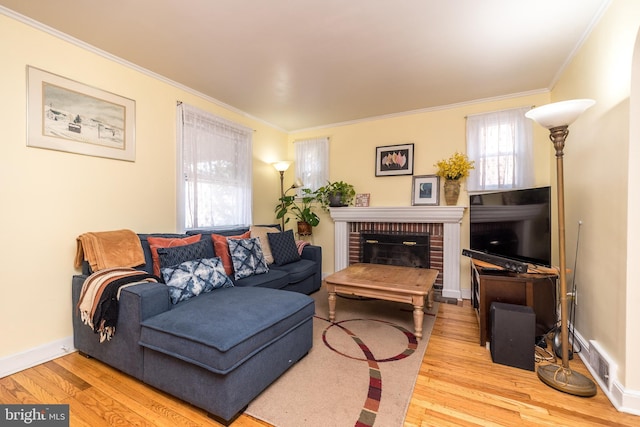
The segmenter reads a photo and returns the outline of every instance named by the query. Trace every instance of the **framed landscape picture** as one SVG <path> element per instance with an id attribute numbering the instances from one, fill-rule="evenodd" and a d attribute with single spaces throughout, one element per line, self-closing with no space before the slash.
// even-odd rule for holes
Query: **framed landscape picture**
<path id="1" fill-rule="evenodd" d="M 376 147 L 376 157 L 375 176 L 386 176 L 409 175 L 413 175 L 414 144 L 403 144 L 401 145 L 396 145 Z"/>
<path id="2" fill-rule="evenodd" d="M 426 175 L 422 176 L 413 176 L 412 197 L 412 205 L 439 205 L 439 176 L 435 175 Z"/>
<path id="3" fill-rule="evenodd" d="M 27 146 L 129 161 L 135 161 L 135 101 L 27 65 Z"/>

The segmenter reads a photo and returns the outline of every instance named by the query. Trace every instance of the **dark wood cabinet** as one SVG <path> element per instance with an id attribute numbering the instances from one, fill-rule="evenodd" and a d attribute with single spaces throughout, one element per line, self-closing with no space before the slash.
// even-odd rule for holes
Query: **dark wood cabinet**
<path id="1" fill-rule="evenodd" d="M 491 330 L 490 307 L 493 301 L 532 307 L 536 315 L 536 337 L 543 335 L 553 328 L 557 322 L 556 297 L 556 290 L 557 274 L 541 272 L 525 273 L 517 273 L 499 269 L 477 260 L 472 260 L 471 265 L 472 297 L 472 303 L 477 315 L 480 329 L 480 345 L 485 346 L 487 341 L 491 341 Z"/>

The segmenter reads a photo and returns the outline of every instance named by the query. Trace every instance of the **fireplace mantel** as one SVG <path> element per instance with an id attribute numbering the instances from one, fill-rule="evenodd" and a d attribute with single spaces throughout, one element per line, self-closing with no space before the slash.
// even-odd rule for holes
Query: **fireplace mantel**
<path id="1" fill-rule="evenodd" d="M 334 262 L 335 272 L 348 267 L 348 223 L 353 222 L 384 222 L 407 223 L 442 223 L 444 227 L 443 256 L 444 267 L 443 276 L 443 289 L 442 293 L 444 297 L 461 299 L 460 280 L 460 259 L 461 253 L 460 236 L 461 222 L 466 206 L 412 206 L 408 207 L 345 207 L 330 209 L 330 214 L 335 223 L 335 257 Z"/>

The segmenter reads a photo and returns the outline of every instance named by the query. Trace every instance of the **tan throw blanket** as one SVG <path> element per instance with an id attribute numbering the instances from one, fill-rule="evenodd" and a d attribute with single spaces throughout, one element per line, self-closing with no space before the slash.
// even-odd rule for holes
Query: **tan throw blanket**
<path id="1" fill-rule="evenodd" d="M 123 229 L 123 230 L 84 233 L 77 238 L 77 251 L 75 261 L 75 267 L 79 269 L 84 259 L 88 262 L 94 272 L 108 268 L 117 267 L 135 267 L 145 264 L 145 259 L 141 243 L 137 234 L 130 230 Z"/>

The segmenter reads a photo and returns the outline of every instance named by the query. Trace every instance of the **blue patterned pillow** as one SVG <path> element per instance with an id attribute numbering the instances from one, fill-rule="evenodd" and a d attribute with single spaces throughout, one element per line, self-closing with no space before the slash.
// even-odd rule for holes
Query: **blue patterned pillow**
<path id="1" fill-rule="evenodd" d="M 228 238 L 229 248 L 233 264 L 235 278 L 236 280 L 259 274 L 267 273 L 269 269 L 262 251 L 259 238 L 237 239 Z"/>
<path id="2" fill-rule="evenodd" d="M 186 261 L 176 266 L 161 268 L 161 272 L 165 282 L 169 289 L 169 294 L 173 304 L 189 299 L 202 293 L 209 292 L 215 289 L 221 288 L 234 287 L 233 282 L 226 274 L 220 258 L 214 257 Z"/>
<path id="3" fill-rule="evenodd" d="M 294 235 L 292 230 L 288 230 L 284 232 L 274 233 L 268 233 L 267 236 L 271 249 L 275 265 L 283 265 L 300 260 L 300 256 L 295 241 Z"/>
<path id="4" fill-rule="evenodd" d="M 181 246 L 158 248 L 157 250 L 161 269 L 167 267 L 176 266 L 186 261 L 208 258 L 214 258 L 213 244 L 207 240 L 201 240 L 195 243 Z"/>

